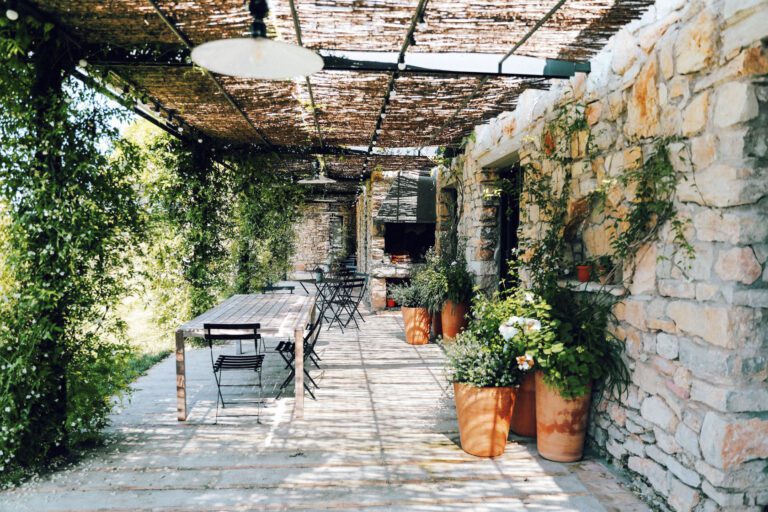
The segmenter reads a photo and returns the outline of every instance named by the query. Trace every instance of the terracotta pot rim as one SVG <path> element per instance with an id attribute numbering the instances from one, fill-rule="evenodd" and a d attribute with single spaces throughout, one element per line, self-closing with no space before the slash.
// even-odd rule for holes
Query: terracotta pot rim
<path id="1" fill-rule="evenodd" d="M 473 384 L 464 382 L 453 381 L 453 384 L 468 386 L 477 389 L 515 389 L 519 388 L 519 385 L 515 386 L 477 386 Z"/>

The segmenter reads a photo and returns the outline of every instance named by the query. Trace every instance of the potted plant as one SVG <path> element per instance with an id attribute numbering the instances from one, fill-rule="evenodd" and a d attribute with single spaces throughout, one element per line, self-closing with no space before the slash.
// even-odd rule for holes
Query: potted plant
<path id="1" fill-rule="evenodd" d="M 584 260 L 576 265 L 576 270 L 577 280 L 580 282 L 589 282 L 591 277 L 592 264 L 588 260 Z"/>
<path id="2" fill-rule="evenodd" d="M 552 336 L 548 324 L 535 317 L 546 317 L 546 304 L 536 301 L 520 292 L 503 296 L 497 295 L 489 299 L 481 295 L 476 298 L 473 305 L 474 317 L 466 330 L 458 335 L 456 342 L 447 347 L 458 417 L 462 448 L 469 453 L 478 456 L 497 456 L 504 452 L 518 393 L 518 385 L 534 365 L 533 358 L 525 352 L 529 337 Z M 514 315 L 523 311 L 530 313 L 528 317 Z"/>
<path id="3" fill-rule="evenodd" d="M 394 299 L 401 307 L 405 328 L 406 342 L 415 345 L 427 344 L 429 342 L 430 326 L 430 314 L 427 307 L 429 302 L 422 282 L 415 278 L 409 284 L 392 287 L 392 295 Z"/>
<path id="4" fill-rule="evenodd" d="M 593 293 L 579 293 L 565 289 L 561 289 L 549 298 L 554 336 L 528 338 L 526 349 L 536 362 L 536 400 L 537 446 L 540 455 L 550 460 L 561 462 L 573 462 L 582 458 L 593 384 L 598 383 L 601 389 L 608 389 L 620 396 L 628 383 L 628 371 L 621 355 L 623 347 L 606 329 L 615 300 L 609 294 Z"/>
<path id="5" fill-rule="evenodd" d="M 443 305 L 446 285 L 445 277 L 442 271 L 442 262 L 434 247 L 430 247 L 425 254 L 425 263 L 419 270 L 414 279 L 419 281 L 424 290 L 426 297 L 426 305 L 431 315 L 431 323 L 432 333 L 435 337 L 443 334 L 442 333 L 441 310 Z"/>
<path id="6" fill-rule="evenodd" d="M 442 270 L 444 285 L 443 302 L 441 312 L 441 323 L 444 338 L 452 339 L 466 327 L 469 304 L 473 291 L 473 279 L 471 274 L 467 271 L 465 258 L 461 255 L 452 261 L 443 263 Z"/>
<path id="7" fill-rule="evenodd" d="M 518 288 L 513 291 L 499 292 L 490 299 L 484 299 L 481 294 L 473 303 L 473 319 L 471 323 L 471 329 L 483 338 L 493 337 L 496 330 L 503 337 L 516 336 L 519 346 L 518 351 L 522 351 L 528 344 L 533 344 L 532 338 L 555 339 L 550 316 L 550 308 L 548 304 L 528 290 Z M 536 437 L 535 394 L 535 383 L 534 372 L 530 371 L 534 364 L 533 358 L 528 353 L 528 358 L 517 360 L 521 374 L 510 427 L 511 431 L 521 436 Z"/>

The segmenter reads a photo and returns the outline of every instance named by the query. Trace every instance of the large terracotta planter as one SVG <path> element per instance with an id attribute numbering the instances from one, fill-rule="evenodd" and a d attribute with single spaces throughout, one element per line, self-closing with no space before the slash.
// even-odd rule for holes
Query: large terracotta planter
<path id="1" fill-rule="evenodd" d="M 427 308 L 401 307 L 401 310 L 405 326 L 406 342 L 413 345 L 420 345 L 429 343 L 430 323 L 430 316 Z"/>
<path id="2" fill-rule="evenodd" d="M 478 388 L 468 384 L 454 383 L 454 391 L 461 441 L 461 448 L 469 454 L 481 457 L 494 457 L 503 454 L 505 449 L 509 432 L 511 416 L 517 389 L 513 387 L 496 387 Z"/>
<path id="3" fill-rule="evenodd" d="M 467 305 L 463 303 L 456 303 L 449 300 L 444 303 L 442 308 L 441 315 L 442 333 L 444 338 L 453 339 L 461 331 L 466 327 L 467 321 L 465 317 L 467 313 L 468 309 Z"/>
<path id="4" fill-rule="evenodd" d="M 591 396 L 591 385 L 585 395 L 571 399 L 564 399 L 558 391 L 544 383 L 542 372 L 536 372 L 535 383 L 536 407 L 537 446 L 540 456 L 550 460 L 560 462 L 572 462 L 580 460 L 583 454 Z"/>
<path id="5" fill-rule="evenodd" d="M 535 376 L 533 372 L 529 372 L 523 378 L 518 389 L 513 411 L 511 423 L 511 431 L 519 435 L 527 437 L 536 437 L 536 399 Z"/>

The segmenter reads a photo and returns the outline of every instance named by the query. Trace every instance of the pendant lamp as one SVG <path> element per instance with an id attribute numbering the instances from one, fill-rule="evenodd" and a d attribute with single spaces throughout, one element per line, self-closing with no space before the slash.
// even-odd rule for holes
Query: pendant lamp
<path id="1" fill-rule="evenodd" d="M 196 64 L 215 73 L 237 77 L 276 80 L 286 80 L 310 75 L 322 69 L 324 64 L 323 59 L 317 53 L 297 45 L 272 40 L 267 37 L 267 31 L 264 19 L 268 12 L 267 0 L 249 0 L 249 10 L 254 19 L 250 32 L 250 37 L 215 40 L 199 45 L 192 50 L 191 57 Z"/>
<path id="2" fill-rule="evenodd" d="M 307 185 L 322 185 L 336 183 L 336 180 L 330 178 L 325 175 L 325 168 L 320 169 L 320 166 L 316 160 L 312 165 L 314 171 L 314 175 L 310 178 L 306 178 L 298 181 L 297 183 Z"/>

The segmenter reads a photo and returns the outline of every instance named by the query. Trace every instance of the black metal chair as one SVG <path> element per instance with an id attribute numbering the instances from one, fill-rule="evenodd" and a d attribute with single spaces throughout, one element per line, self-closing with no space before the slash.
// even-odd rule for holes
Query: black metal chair
<path id="1" fill-rule="evenodd" d="M 226 385 L 222 384 L 222 374 L 226 371 L 251 371 L 258 374 L 259 400 L 254 402 L 261 405 L 263 396 L 262 375 L 262 368 L 265 355 L 259 352 L 259 341 L 263 341 L 258 331 L 260 327 L 259 323 L 237 324 L 231 324 L 207 323 L 203 325 L 204 331 L 204 338 L 208 343 L 210 350 L 212 367 L 217 386 L 216 424 L 218 420 L 219 401 L 222 408 L 227 408 L 221 391 L 221 387 L 238 387 L 249 386 L 253 384 L 232 384 Z M 214 361 L 213 346 L 215 341 L 234 341 L 253 340 L 257 352 L 253 355 L 234 355 L 220 354 Z"/>
<path id="2" fill-rule="evenodd" d="M 364 323 L 365 320 L 359 310 L 359 305 L 363 298 L 367 284 L 367 277 L 350 277 L 340 284 L 339 289 L 330 302 L 329 309 L 333 312 L 333 317 L 329 324 L 329 330 L 334 323 L 338 323 L 339 327 L 342 331 L 353 321 L 359 330 L 359 325 L 355 316 L 356 314 Z"/>
<path id="3" fill-rule="evenodd" d="M 310 374 L 306 363 L 309 359 L 318 369 L 320 365 L 313 359 L 313 355 L 316 355 L 315 348 L 321 330 L 323 319 L 322 315 L 318 315 L 314 323 L 309 325 L 303 339 L 304 351 L 303 359 L 304 361 L 304 374 L 307 379 L 304 383 L 304 387 L 313 399 L 317 399 L 308 384 L 310 382 L 315 389 L 319 387 Z M 275 350 L 279 353 L 286 363 L 286 368 L 290 368 L 289 374 L 281 385 L 278 393 L 275 399 L 279 399 L 286 387 L 288 386 L 295 375 L 295 343 L 290 341 L 281 341 L 278 345 Z"/>

